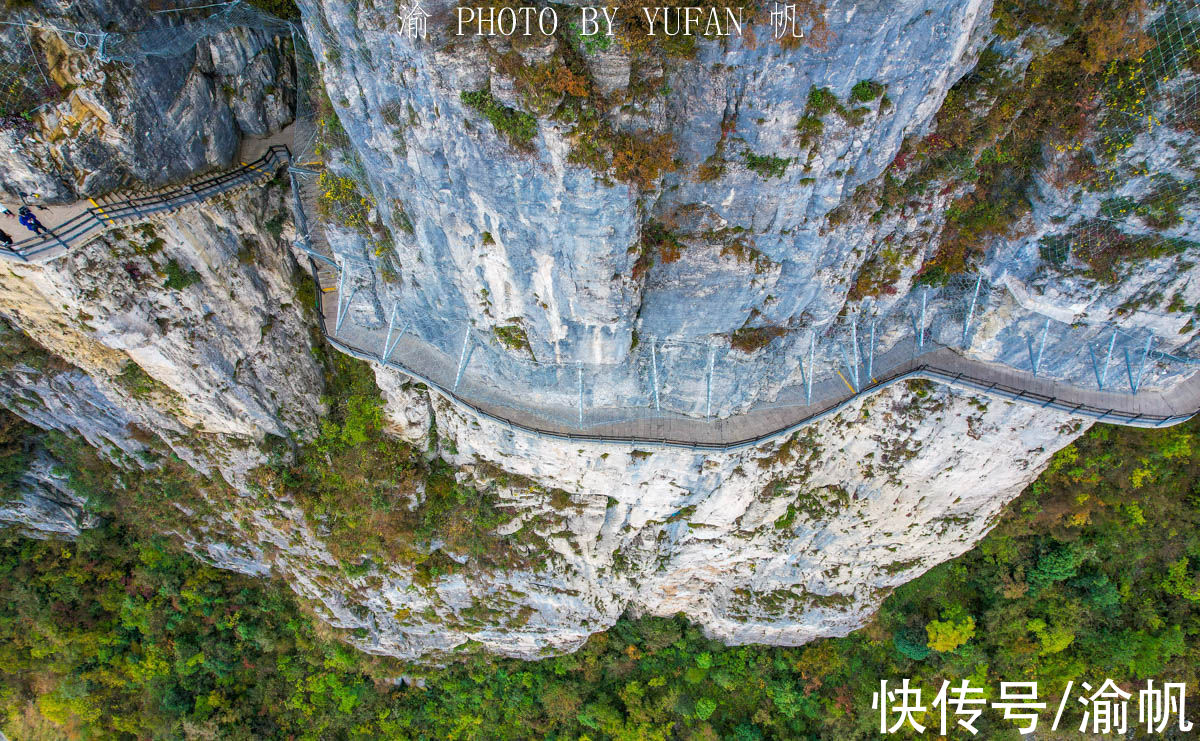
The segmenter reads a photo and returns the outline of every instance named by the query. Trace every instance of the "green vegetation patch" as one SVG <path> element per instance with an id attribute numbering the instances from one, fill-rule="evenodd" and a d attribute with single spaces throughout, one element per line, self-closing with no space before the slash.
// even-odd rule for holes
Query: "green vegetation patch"
<path id="1" fill-rule="evenodd" d="M 764 178 L 775 177 L 783 177 L 792 158 L 779 157 L 770 155 L 760 155 L 747 151 L 744 155 L 747 167 Z"/>
<path id="2" fill-rule="evenodd" d="M 147 398 L 154 394 L 168 390 L 166 386 L 151 376 L 135 362 L 130 359 L 122 368 L 121 372 L 113 378 L 116 382 L 136 398 Z"/>
<path id="3" fill-rule="evenodd" d="M 1195 182 L 1184 185 L 1169 176 L 1160 176 L 1156 184 L 1149 193 L 1138 201 L 1127 197 L 1110 197 L 1102 202 L 1099 213 L 1103 218 L 1118 221 L 1122 221 L 1135 216 L 1149 227 L 1156 230 L 1166 230 L 1179 225 L 1184 221 L 1180 210 L 1186 198 L 1194 192 Z"/>
<path id="4" fill-rule="evenodd" d="M 503 345 L 511 350 L 524 352 L 529 354 L 532 359 L 533 355 L 526 331 L 522 325 L 519 316 L 509 319 L 509 324 L 493 328 L 493 333 Z"/>
<path id="5" fill-rule="evenodd" d="M 734 349 L 747 354 L 753 353 L 769 345 L 774 339 L 785 336 L 788 332 L 784 327 L 764 326 L 762 327 L 743 327 L 736 330 L 730 335 L 730 346 Z"/>
<path id="6" fill-rule="evenodd" d="M 199 274 L 194 268 L 184 268 L 174 258 L 170 258 L 163 268 L 165 276 L 164 287 L 174 290 L 182 290 L 203 280 Z"/>
<path id="7" fill-rule="evenodd" d="M 300 11 L 294 0 L 249 0 L 249 4 L 267 12 L 280 18 L 291 20 L 299 20 L 301 16 Z"/>
<path id="8" fill-rule="evenodd" d="M 150 222 L 146 222 L 133 227 L 133 230 L 139 233 L 146 241 L 141 244 L 131 241 L 135 254 L 147 257 L 158 253 L 165 249 L 166 243 L 164 239 L 158 236 L 156 226 Z"/>
<path id="9" fill-rule="evenodd" d="M 855 276 L 855 280 L 848 294 L 848 300 L 857 301 L 867 297 L 877 297 L 897 294 L 897 284 L 901 278 L 903 265 L 905 264 L 904 254 L 898 249 L 890 246 L 883 248 L 864 263 Z"/>
<path id="10" fill-rule="evenodd" d="M 568 25 L 571 37 L 581 52 L 588 54 L 595 54 L 608 49 L 612 46 L 613 38 L 604 33 L 597 33 L 589 35 L 584 35 L 583 30 L 579 23 L 571 22 Z"/>
<path id="11" fill-rule="evenodd" d="M 284 226 L 290 217 L 285 210 L 280 210 L 264 223 L 264 230 L 275 239 L 281 238 Z"/>
<path id="12" fill-rule="evenodd" d="M 406 565 L 415 569 L 425 585 L 456 569 L 533 568 L 541 541 L 533 532 L 501 538 L 494 530 L 515 518 L 515 512 L 499 503 L 495 490 L 480 490 L 456 480 L 454 469 L 439 458 L 428 460 L 423 452 L 383 432 L 383 402 L 370 365 L 336 352 L 325 352 L 327 403 L 331 410 L 312 443 L 300 446 L 293 462 L 284 457 L 255 472 L 255 481 L 265 494 L 294 498 L 313 525 L 329 532 L 325 539 L 331 551 L 346 564 L 359 565 L 364 555 L 377 562 Z M 430 548 L 434 540 L 440 540 L 444 551 L 468 558 L 463 565 Z"/>
<path id="13" fill-rule="evenodd" d="M 812 520 L 819 521 L 828 519 L 839 511 L 849 505 L 851 498 L 849 493 L 843 486 L 828 486 L 817 489 L 803 492 L 796 497 L 795 508 Z"/>
<path id="14" fill-rule="evenodd" d="M 835 94 L 828 88 L 819 88 L 814 86 L 810 89 L 807 101 L 807 110 L 812 113 L 818 116 L 824 116 L 835 111 L 844 111 L 844 108 L 838 100 Z"/>
<path id="15" fill-rule="evenodd" d="M 1042 238 L 1039 246 L 1041 256 L 1051 264 L 1063 270 L 1069 256 L 1084 264 L 1086 276 L 1104 284 L 1117 284 L 1131 266 L 1143 261 L 1180 255 L 1200 249 L 1200 244 L 1178 238 L 1166 238 L 1152 234 L 1129 234 L 1118 230 L 1102 222 L 1088 222 L 1076 226 L 1066 233 L 1048 235 Z"/>
<path id="16" fill-rule="evenodd" d="M 460 95 L 464 104 L 480 113 L 491 123 L 498 133 L 502 134 L 515 146 L 522 149 L 530 149 L 537 132 L 537 121 L 534 116 L 508 107 L 498 102 L 487 89 L 472 92 L 464 91 Z"/>
<path id="17" fill-rule="evenodd" d="M 0 370 L 6 371 L 21 366 L 44 372 L 71 367 L 66 361 L 52 354 L 21 330 L 0 316 Z"/>
<path id="18" fill-rule="evenodd" d="M 852 125 L 860 125 L 864 118 L 866 109 L 848 111 L 829 88 L 814 87 L 809 90 L 805 112 L 796 124 L 798 143 L 802 148 L 810 146 L 821 136 L 824 130 L 823 117 L 831 113 L 835 113 Z"/>
<path id="19" fill-rule="evenodd" d="M 850 100 L 854 102 L 865 103 L 879 98 L 884 92 L 886 88 L 883 84 L 869 80 L 862 80 L 855 84 L 851 90 Z"/>
<path id="20" fill-rule="evenodd" d="M 570 162 L 587 166 L 598 173 L 609 174 L 617 181 L 634 185 L 644 190 L 652 187 L 663 173 L 673 171 L 676 167 L 674 160 L 676 144 L 671 133 L 658 133 L 648 130 L 630 132 L 617 130 L 591 108 L 576 105 L 563 107 L 557 115 L 559 121 L 574 126 L 571 136 L 572 148 L 568 158 Z"/>
<path id="21" fill-rule="evenodd" d="M 688 246 L 676 232 L 660 221 L 652 219 L 643 226 L 641 239 L 635 248 L 631 248 L 630 252 L 636 252 L 638 256 L 633 267 L 632 277 L 638 281 L 646 273 L 656 260 L 664 264 L 669 264 L 678 261 Z"/>
<path id="22" fill-rule="evenodd" d="M 40 431 L 12 413 L 8 409 L 0 408 L 0 502 L 6 502 L 17 498 L 20 494 L 17 483 L 34 459 L 34 449 L 33 442 Z"/>

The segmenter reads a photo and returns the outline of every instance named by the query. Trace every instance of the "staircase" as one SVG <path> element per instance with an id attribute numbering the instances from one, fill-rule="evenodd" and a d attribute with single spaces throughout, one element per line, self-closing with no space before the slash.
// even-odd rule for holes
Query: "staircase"
<path id="1" fill-rule="evenodd" d="M 65 253 L 68 249 L 84 244 L 99 234 L 121 225 L 145 221 L 158 215 L 175 213 L 183 209 L 218 196 L 233 194 L 275 174 L 280 166 L 291 162 L 287 146 L 277 145 L 271 147 L 264 156 L 255 161 L 224 172 L 193 178 L 183 183 L 154 189 L 124 190 L 80 203 L 78 213 L 59 224 L 49 225 L 50 233 L 28 238 L 0 251 L 0 257 L 19 262 L 46 261 Z"/>

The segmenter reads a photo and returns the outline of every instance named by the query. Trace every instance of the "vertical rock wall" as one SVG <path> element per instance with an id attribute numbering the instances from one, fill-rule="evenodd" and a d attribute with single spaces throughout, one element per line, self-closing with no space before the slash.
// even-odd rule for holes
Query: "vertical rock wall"
<path id="1" fill-rule="evenodd" d="M 142 449 L 138 435 L 157 435 L 201 470 L 218 469 L 233 481 L 263 459 L 256 446 L 268 434 L 287 438 L 308 435 L 323 412 L 321 370 L 312 355 L 311 310 L 295 292 L 303 279 L 285 243 L 284 230 L 291 231 L 285 180 L 277 180 L 240 193 L 221 203 L 206 204 L 148 223 L 117 229 L 44 265 L 0 264 L 0 315 L 63 361 L 38 368 L 18 362 L 0 377 L 8 407 L 40 427 L 71 430 L 101 449 L 111 444 L 129 453 Z"/>
<path id="2" fill-rule="evenodd" d="M 160 185 L 212 167 L 229 165 L 234 160 L 242 136 L 266 136 L 278 131 L 293 119 L 294 83 L 290 40 L 253 27 L 197 39 L 188 29 L 212 9 L 197 13 L 162 13 L 145 4 L 85 0 L 69 3 L 39 0 L 5 18 L 12 23 L 0 31 L 7 59 L 12 58 L 19 83 L 34 87 L 37 106 L 25 124 L 0 127 L 0 150 L 6 152 L 0 187 L 14 198 L 18 192 L 37 193 L 48 202 L 69 202 L 132 184 Z M 102 62 L 99 46 L 104 33 L 149 37 L 137 47 L 155 55 L 117 62 Z"/>
<path id="3" fill-rule="evenodd" d="M 369 651 L 409 657 L 438 655 L 468 640 L 480 642 L 486 650 L 527 658 L 575 648 L 590 634 L 609 626 L 624 612 L 667 616 L 682 612 L 720 640 L 795 645 L 821 636 L 843 635 L 863 624 L 890 589 L 971 548 L 1006 502 L 1034 478 L 1057 448 L 1080 432 L 1083 424 L 1062 414 L 957 394 L 918 381 L 871 397 L 779 444 L 725 454 L 555 441 L 512 430 L 462 412 L 384 370 L 378 373 L 392 423 L 416 445 L 426 446 L 432 421 L 440 440 L 438 452 L 460 467 L 460 477 L 495 495 L 497 504 L 515 515 L 498 533 L 515 545 L 534 537 L 544 543 L 534 568 L 483 569 L 467 553 L 446 553 L 461 566 L 431 581 L 383 563 L 362 579 L 325 578 L 319 561 L 280 553 L 275 562 L 305 573 L 296 588 L 330 608 L 335 624 L 361 630 L 354 642 Z"/>

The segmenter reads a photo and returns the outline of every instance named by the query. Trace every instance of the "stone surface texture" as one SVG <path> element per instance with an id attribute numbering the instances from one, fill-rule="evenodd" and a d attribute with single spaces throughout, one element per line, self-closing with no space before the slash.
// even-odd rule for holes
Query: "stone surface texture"
<path id="1" fill-rule="evenodd" d="M 200 472 L 228 483 L 227 500 L 177 502 L 182 510 L 208 511 L 202 526 L 175 534 L 198 556 L 227 569 L 280 576 L 351 642 L 369 652 L 436 661 L 471 640 L 492 652 L 528 658 L 574 649 L 623 614 L 686 615 L 720 640 L 791 645 L 856 629 L 893 587 L 972 547 L 1004 508 L 1086 424 L 1068 416 L 917 383 L 895 385 L 783 440 L 739 452 L 709 453 L 556 440 L 511 430 L 468 413 L 390 370 L 376 369 L 388 431 L 443 459 L 514 517 L 496 533 L 537 560 L 534 568 L 462 569 L 429 579 L 400 563 L 344 564 L 334 554 L 326 527 L 263 482 L 263 466 L 280 441 L 310 439 L 326 410 L 314 315 L 299 292 L 301 273 L 287 245 L 296 237 L 281 181 L 103 237 L 44 266 L 0 264 L 0 317 L 43 349 L 18 353 L 0 371 L 0 401 L 30 423 L 78 435 L 126 466 L 151 444 L 164 444 Z M 992 40 L 990 2 L 978 0 L 825 3 L 828 47 L 779 48 L 761 22 L 750 38 L 698 41 L 695 58 L 658 62 L 609 47 L 586 59 L 618 132 L 667 131 L 674 137 L 679 168 L 639 188 L 570 161 L 569 125 L 541 116 L 530 150 L 518 150 L 460 95 L 483 90 L 515 111 L 525 102 L 495 58 L 515 51 L 501 39 L 457 39 L 448 34 L 449 0 L 428 3 L 432 38 L 420 42 L 400 33 L 395 1 L 302 0 L 306 28 L 348 146 L 329 160 L 343 174 L 357 158 L 374 203 L 368 218 L 389 230 L 390 247 L 379 252 L 355 231 L 329 227 L 326 241 L 361 289 L 348 321 L 385 327 L 395 301 L 412 330 L 456 356 L 466 327 L 488 338 L 498 327 L 521 327 L 530 347 L 479 352 L 470 371 L 516 388 L 533 404 L 563 391 L 519 386 L 530 359 L 610 369 L 609 401 L 646 400 L 646 346 L 659 341 L 729 347 L 729 335 L 746 325 L 797 328 L 723 375 L 722 413 L 771 396 L 791 375 L 811 328 L 825 328 L 847 308 L 856 276 L 885 243 L 901 244 L 906 253 L 895 297 L 880 297 L 882 311 L 905 296 L 955 194 L 934 188 L 909 211 L 874 221 L 865 207 L 833 220 L 831 212 L 878 185 L 906 136 L 926 136 L 944 97 Z M 229 161 L 240 134 L 269 134 L 287 121 L 291 68 L 282 59 L 283 41 L 235 30 L 171 61 L 112 67 L 63 46 L 54 73 L 79 87 L 39 115 L 29 143 L 9 141 L 3 185 L 66 200 L 109 188 L 125 176 L 156 183 Z M 1163 293 L 1122 314 L 1132 331 L 1151 328 L 1184 349 L 1193 335 L 1185 315 L 1167 310 L 1173 291 L 1193 305 L 1200 289 L 1172 268 L 1189 255 L 1146 262 L 1111 288 L 1039 272 L 1037 240 L 1057 218 L 1089 218 L 1099 204 L 1056 188 L 1048 175 L 1021 236 L 1000 244 L 982 265 L 994 290 L 970 351 L 1013 363 L 1028 351 L 1017 306 L 1089 325 L 1158 285 Z M 67 537 L 92 524 L 85 507 L 42 460 L 0 515 L 26 529 Z M 795 130 L 814 86 L 827 87 L 843 102 L 862 79 L 886 84 L 887 98 L 866 102 L 857 126 L 830 114 L 817 141 L 800 143 Z M 97 0 L 63 3 L 39 0 L 34 11 L 52 18 L 137 23 L 146 14 Z M 669 225 L 688 243 L 679 258 L 637 269 L 641 239 L 651 221 Z M 694 354 L 664 352 L 664 394 L 697 377 Z M 1164 130 L 1139 139 L 1135 152 L 1153 159 L 1171 146 Z M 782 175 L 751 168 L 757 157 L 787 158 Z M 515 49 L 526 61 L 550 58 L 552 44 Z M 1014 42 L 1007 63 L 1020 75 L 1029 56 Z M 51 54 L 54 33 L 37 33 L 37 44 Z M 441 554 L 467 565 L 469 554 Z"/>

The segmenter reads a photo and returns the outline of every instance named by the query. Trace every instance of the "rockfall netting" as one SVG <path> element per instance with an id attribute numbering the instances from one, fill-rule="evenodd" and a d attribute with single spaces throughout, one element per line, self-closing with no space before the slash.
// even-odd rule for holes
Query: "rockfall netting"
<path id="1" fill-rule="evenodd" d="M 394 240 L 412 238 L 414 226 L 404 213 L 378 201 L 374 184 L 338 117 L 338 105 L 326 92 L 319 71 L 343 53 L 339 38 L 306 0 L 304 22 L 296 26 L 240 2 L 180 9 L 150 29 L 120 34 L 86 32 L 79 40 L 113 62 L 184 53 L 202 38 L 240 25 L 273 30 L 293 36 L 299 87 L 292 174 L 302 231 L 300 243 L 318 266 L 329 335 L 361 355 L 391 363 L 485 410 L 506 410 L 536 426 L 564 430 L 614 429 L 623 424 L 747 415 L 767 419 L 773 410 L 818 409 L 912 367 L 938 348 L 955 348 L 1035 378 L 1057 380 L 1076 387 L 1132 393 L 1190 372 L 1191 360 L 1164 353 L 1149 330 L 1112 323 L 1083 323 L 1026 309 L 1000 275 L 963 274 L 920 281 L 906 297 L 879 302 L 869 299 L 839 311 L 836 319 L 817 325 L 747 327 L 730 335 L 702 337 L 640 337 L 628 353 L 605 363 L 554 363 L 535 357 L 520 332 L 502 327 L 479 328 L 451 317 L 406 316 L 395 276 L 402 271 L 393 251 Z M 1110 66 L 1095 133 L 1078 146 L 1090 148 L 1101 166 L 1091 191 L 1103 195 L 1095 214 L 1060 226 L 1040 241 L 1045 264 L 1060 270 L 1088 270 L 1099 276 L 1116 255 L 1175 255 L 1192 246 L 1180 229 L 1196 199 L 1192 179 L 1182 168 L 1138 160 L 1137 153 L 1156 137 L 1185 136 L 1197 126 L 1198 19 L 1194 2 L 1168 2 L 1157 7 L 1146 27 L 1152 43 L 1140 58 Z M 787 357 L 790 362 L 761 363 L 764 354 Z"/>

